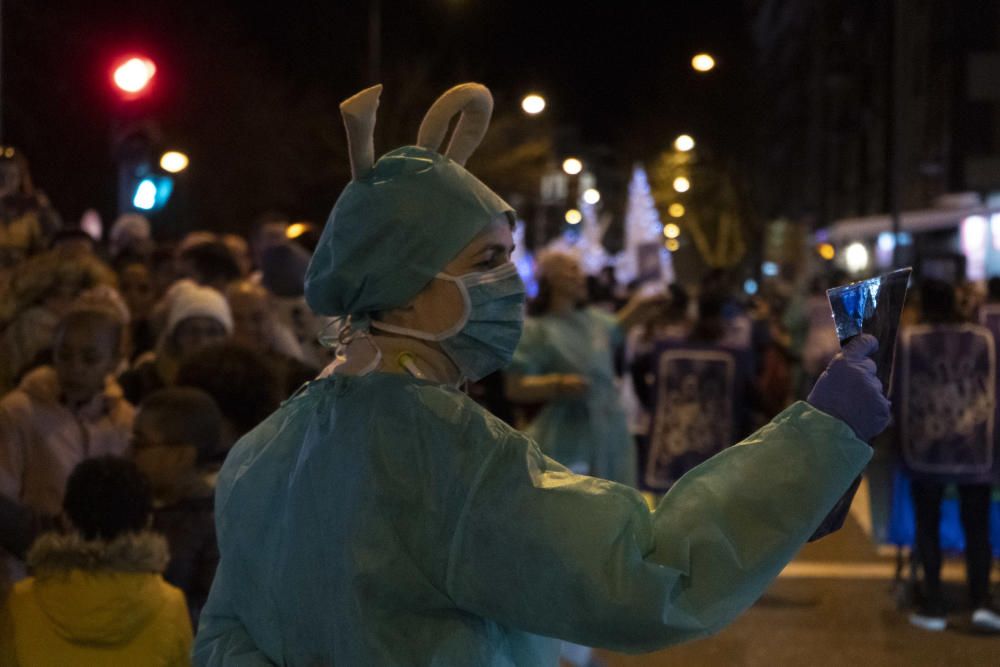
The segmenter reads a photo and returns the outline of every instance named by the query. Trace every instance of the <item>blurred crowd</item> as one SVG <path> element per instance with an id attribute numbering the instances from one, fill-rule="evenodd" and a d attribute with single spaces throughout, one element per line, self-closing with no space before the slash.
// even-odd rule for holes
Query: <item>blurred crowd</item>
<path id="1" fill-rule="evenodd" d="M 329 321 L 311 313 L 303 296 L 303 280 L 318 234 L 316 225 L 293 223 L 279 213 L 262 214 L 243 235 L 195 231 L 178 240 L 159 239 L 147 218 L 131 213 L 116 219 L 104 240 L 62 221 L 30 179 L 27 163 L 17 150 L 0 149 L 0 525 L 3 591 L 12 635 L 6 649 L 51 656 L 49 662 L 80 665 L 76 651 L 118 651 L 138 664 L 152 664 L 151 652 L 183 665 L 218 559 L 213 523 L 213 479 L 232 445 L 335 359 Z M 688 470 L 752 432 L 804 395 L 840 348 L 824 290 L 847 279 L 826 274 L 798 287 L 776 284 L 751 297 L 743 292 L 733 274 L 713 271 L 697 285 L 619 285 L 611 268 L 588 278 L 575 257 L 554 251 L 538 258 L 539 295 L 532 301 L 522 343 L 509 369 L 468 387 L 470 394 L 501 418 L 530 432 L 549 455 L 576 471 L 663 493 Z M 976 321 L 987 300 L 1000 300 L 1000 281 L 981 287 L 925 281 L 909 295 L 903 326 L 959 326 Z M 990 486 L 996 479 L 960 480 L 973 607 L 987 606 L 991 550 L 988 533 Z M 920 610 L 930 617 L 943 614 L 939 580 L 940 552 L 932 527 L 947 479 L 915 478 L 917 545 L 927 572 Z"/>

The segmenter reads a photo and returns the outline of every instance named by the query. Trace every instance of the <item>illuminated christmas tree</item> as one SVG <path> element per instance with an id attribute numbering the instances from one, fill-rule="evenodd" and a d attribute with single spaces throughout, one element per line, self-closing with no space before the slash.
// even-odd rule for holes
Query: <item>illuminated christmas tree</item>
<path id="1" fill-rule="evenodd" d="M 617 267 L 617 277 L 620 282 L 627 283 L 650 274 L 650 266 L 640 267 L 640 254 L 648 258 L 653 256 L 654 251 L 659 260 L 661 277 L 668 282 L 673 281 L 674 277 L 670 253 L 662 247 L 662 225 L 654 201 L 646 172 L 640 164 L 636 164 L 633 169 L 632 177 L 629 185 L 627 207 L 624 221 L 625 227 L 625 245 Z"/>

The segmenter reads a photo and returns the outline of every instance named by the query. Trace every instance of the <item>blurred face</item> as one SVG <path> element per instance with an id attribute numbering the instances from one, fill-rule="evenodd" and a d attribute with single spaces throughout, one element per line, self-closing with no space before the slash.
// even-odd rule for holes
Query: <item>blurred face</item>
<path id="1" fill-rule="evenodd" d="M 114 371 L 118 360 L 116 340 L 111 327 L 94 325 L 68 326 L 57 338 L 53 353 L 53 363 L 64 395 L 71 403 L 79 403 L 90 399 L 103 390 L 107 376 Z"/>
<path id="2" fill-rule="evenodd" d="M 123 269 L 120 274 L 120 291 L 126 303 L 133 318 L 139 319 L 147 316 L 152 308 L 155 298 L 151 273 L 145 265 L 139 264 L 130 264 Z"/>
<path id="3" fill-rule="evenodd" d="M 161 497 L 170 495 L 181 479 L 195 467 L 198 450 L 191 444 L 169 442 L 156 426 L 156 421 L 153 416 L 140 410 L 134 422 L 132 443 L 134 460 L 138 468 L 150 481 L 154 494 Z"/>
<path id="4" fill-rule="evenodd" d="M 177 351 L 180 356 L 189 354 L 212 344 L 224 341 L 228 337 L 224 326 L 218 321 L 209 317 L 196 316 L 187 318 L 181 321 L 176 327 L 173 334 L 173 340 Z"/>
<path id="5" fill-rule="evenodd" d="M 242 237 L 232 234 L 226 234 L 222 239 L 224 243 L 231 252 L 239 267 L 242 275 L 246 276 L 250 273 L 252 264 L 250 256 L 250 251 L 247 243 Z"/>
<path id="6" fill-rule="evenodd" d="M 578 261 L 568 255 L 559 255 L 549 259 L 546 264 L 545 274 L 554 296 L 575 301 L 583 301 L 587 296 L 586 277 L 581 268 Z"/>
<path id="7" fill-rule="evenodd" d="M 242 288 L 229 291 L 227 296 L 232 313 L 234 325 L 234 340 L 251 348 L 260 349 L 265 346 L 269 338 L 268 325 L 269 321 L 267 295 L 263 290 L 250 288 Z"/>
<path id="8" fill-rule="evenodd" d="M 67 313 L 73 305 L 75 300 L 81 291 L 80 286 L 69 283 L 59 283 L 46 298 L 44 304 L 47 309 L 61 316 Z"/>
<path id="9" fill-rule="evenodd" d="M 0 197 L 4 197 L 17 192 L 20 186 L 21 178 L 21 171 L 19 166 L 16 162 L 10 161 L 0 162 Z"/>
<path id="10" fill-rule="evenodd" d="M 457 286 L 449 281 L 435 279 L 419 294 L 409 306 L 383 314 L 382 319 L 389 323 L 433 333 L 445 331 L 453 326 L 464 314 L 464 302 Z M 444 268 L 443 273 L 453 276 L 461 276 L 469 273 L 490 271 L 509 262 L 514 248 L 511 226 L 505 215 L 492 222 Z"/>

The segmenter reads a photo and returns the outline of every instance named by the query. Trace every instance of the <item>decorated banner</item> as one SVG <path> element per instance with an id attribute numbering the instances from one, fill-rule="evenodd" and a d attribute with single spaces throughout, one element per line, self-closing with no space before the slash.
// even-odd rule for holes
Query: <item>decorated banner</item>
<path id="1" fill-rule="evenodd" d="M 657 375 L 649 457 L 646 462 L 645 481 L 650 488 L 666 490 L 688 471 L 733 443 L 737 427 L 735 407 L 739 373 L 738 361 L 735 352 L 723 349 L 667 348 L 660 352 L 655 365 Z"/>
<path id="2" fill-rule="evenodd" d="M 936 326 L 916 326 L 905 329 L 900 350 L 899 423 L 903 459 L 910 471 L 919 476 L 934 476 L 943 481 L 970 481 L 988 478 L 993 468 L 996 382 L 996 356 L 993 337 L 988 329 L 974 325 L 940 325 Z"/>

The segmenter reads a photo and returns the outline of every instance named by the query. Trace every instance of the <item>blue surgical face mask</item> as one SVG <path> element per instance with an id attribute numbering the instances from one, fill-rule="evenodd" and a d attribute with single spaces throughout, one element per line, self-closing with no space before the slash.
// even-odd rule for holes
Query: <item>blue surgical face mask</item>
<path id="1" fill-rule="evenodd" d="M 371 322 L 373 328 L 438 343 L 466 378 L 474 382 L 506 366 L 511 360 L 522 334 L 524 317 L 525 288 L 512 262 L 495 269 L 458 276 L 438 274 L 436 278 L 454 283 L 459 289 L 465 304 L 462 318 L 446 331 L 434 334 L 375 321 Z"/>

